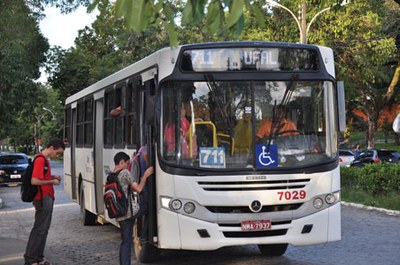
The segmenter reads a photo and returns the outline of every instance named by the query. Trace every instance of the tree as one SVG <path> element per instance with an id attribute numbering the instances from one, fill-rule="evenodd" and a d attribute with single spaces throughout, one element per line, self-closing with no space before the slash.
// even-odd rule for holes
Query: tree
<path id="1" fill-rule="evenodd" d="M 39 15 L 31 11 L 23 0 L 16 0 L 14 1 L 0 1 L 0 108 L 0 139 L 9 138 L 17 144 L 22 139 L 22 135 L 27 132 L 24 127 L 28 124 L 32 124 L 33 116 L 29 111 L 25 113 L 24 110 L 31 110 L 39 96 L 37 93 L 38 85 L 34 80 L 40 77 L 39 67 L 44 63 L 45 59 L 44 53 L 48 48 L 48 41 L 41 35 L 38 24 Z"/>
<path id="2" fill-rule="evenodd" d="M 363 110 L 368 118 L 368 127 L 365 146 L 374 147 L 375 141 L 375 133 L 378 129 L 378 120 L 384 107 L 391 104 L 391 102 L 396 95 L 395 91 L 397 70 L 393 66 L 393 60 L 397 61 L 395 38 L 384 31 L 386 18 L 390 12 L 396 12 L 388 6 L 385 6 L 385 1 L 365 1 L 355 1 L 350 5 L 346 6 L 346 12 L 339 15 L 338 24 L 339 28 L 328 29 L 324 34 L 328 34 L 323 38 L 329 40 L 326 45 L 333 47 L 337 56 L 337 61 L 338 76 L 346 80 L 346 98 L 350 99 L 351 106 L 357 107 Z M 329 14 L 325 15 L 330 19 L 335 19 Z M 330 40 L 327 36 L 331 36 Z"/>
<path id="3" fill-rule="evenodd" d="M 345 7 L 340 6 L 341 0 L 282 0 L 278 2 L 287 7 L 297 14 L 301 5 L 303 12 L 307 6 L 307 12 L 303 16 L 303 24 L 329 6 L 331 11 L 321 13 L 309 32 L 309 42 L 333 47 L 337 60 L 337 77 L 346 81 L 346 97 L 352 99 L 349 103 L 361 106 L 368 114 L 368 145 L 373 146 L 377 121 L 381 108 L 395 99 L 398 93 L 399 55 L 395 56 L 399 46 L 398 33 L 398 1 L 388 0 L 386 7 L 383 0 L 355 0 Z M 188 42 L 195 40 L 219 40 L 250 39 L 297 42 L 299 29 L 293 19 L 285 10 L 269 5 L 265 5 L 263 1 L 237 0 L 219 0 L 209 1 L 205 0 L 173 1 L 119 0 L 114 1 L 102 0 L 82 1 L 89 8 L 114 6 L 117 15 L 124 18 L 124 22 L 137 34 L 141 34 L 145 29 L 158 29 L 161 25 L 168 33 L 170 40 L 170 44 L 175 45 L 181 40 Z M 396 68 L 391 62 L 397 62 Z M 47 2 L 62 2 L 48 0 Z"/>
<path id="4" fill-rule="evenodd" d="M 125 28 L 122 19 L 115 17 L 113 10 L 113 6 L 106 6 L 104 9 L 100 10 L 100 14 L 92 25 L 92 28 L 86 27 L 80 31 L 75 41 L 75 47 L 65 50 L 55 47 L 51 49 L 50 58 L 47 68 L 49 75 L 49 84 L 55 89 L 59 91 L 60 99 L 63 103 L 67 97 L 83 89 L 109 75 L 137 61 L 159 49 L 168 45 L 168 38 L 166 34 L 154 27 L 148 28 L 145 32 L 138 34 Z"/>

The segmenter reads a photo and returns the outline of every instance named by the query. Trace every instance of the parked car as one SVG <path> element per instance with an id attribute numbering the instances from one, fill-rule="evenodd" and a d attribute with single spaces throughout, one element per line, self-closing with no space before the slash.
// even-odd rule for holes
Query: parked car
<path id="1" fill-rule="evenodd" d="M 26 154 L 22 153 L 0 153 L 0 184 L 22 183 L 22 176 L 29 164 L 29 158 Z"/>
<path id="2" fill-rule="evenodd" d="M 354 159 L 350 166 L 353 167 L 361 167 L 365 165 L 365 164 L 380 163 L 386 162 L 393 163 L 399 163 L 400 161 L 400 153 L 396 151 L 392 150 L 382 149 L 370 149 L 361 153 L 358 157 Z"/>
<path id="3" fill-rule="evenodd" d="M 344 166 L 349 167 L 351 163 L 354 159 L 354 153 L 352 151 L 348 150 L 339 150 L 339 160 L 340 166 Z"/>

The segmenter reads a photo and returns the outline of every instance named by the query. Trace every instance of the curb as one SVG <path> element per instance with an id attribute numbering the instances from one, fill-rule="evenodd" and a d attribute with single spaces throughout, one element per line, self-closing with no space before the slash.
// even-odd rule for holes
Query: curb
<path id="1" fill-rule="evenodd" d="M 375 207 L 363 205 L 361 204 L 353 203 L 342 201 L 341 204 L 347 206 L 372 211 L 376 211 L 384 213 L 391 216 L 400 216 L 400 211 L 392 210 L 390 210 L 382 208 Z"/>

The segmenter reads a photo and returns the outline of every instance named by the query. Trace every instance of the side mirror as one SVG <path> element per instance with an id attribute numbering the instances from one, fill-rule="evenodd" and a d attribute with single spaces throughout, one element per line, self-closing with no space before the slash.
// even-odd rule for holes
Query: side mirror
<path id="1" fill-rule="evenodd" d="M 339 130 L 340 132 L 344 132 L 346 129 L 346 120 L 345 101 L 345 95 L 344 82 L 342 81 L 337 81 L 337 92 L 338 112 Z"/>
<path id="2" fill-rule="evenodd" d="M 393 123 L 392 127 L 393 127 L 394 132 L 399 133 L 400 133 L 400 113 L 399 113 L 394 120 Z"/>

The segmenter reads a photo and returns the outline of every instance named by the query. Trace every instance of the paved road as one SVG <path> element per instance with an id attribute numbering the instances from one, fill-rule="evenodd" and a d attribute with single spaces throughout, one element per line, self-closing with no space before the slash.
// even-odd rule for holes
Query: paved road
<path id="1" fill-rule="evenodd" d="M 259 265 L 263 264 L 280 265 L 335 265 L 339 264 L 382 265 L 391 265 L 400 264 L 400 217 L 373 210 L 360 209 L 343 205 L 342 210 L 342 241 L 315 246 L 301 247 L 294 247 L 290 246 L 284 256 L 275 258 L 266 258 L 260 255 L 255 246 L 225 248 L 215 251 L 200 252 L 188 251 L 164 251 L 159 261 L 153 265 L 202 265 L 206 264 L 225 265 Z M 109 265 L 118 264 L 118 247 L 120 240 L 118 229 L 112 225 L 82 226 L 79 221 L 79 207 L 67 200 L 61 188 L 56 190 L 56 197 L 61 199 L 57 199 L 53 217 L 53 222 L 48 238 L 46 254 L 59 264 L 66 264 Z M 31 228 L 34 212 L 29 204 L 20 206 L 18 194 L 19 187 L 0 187 L 0 197 L 4 197 L 5 207 L 0 210 L 0 248 L 6 239 L 15 242 L 16 247 L 24 248 Z M 14 196 L 18 199 L 15 203 L 8 201 Z M 0 264 L 12 264 L 10 263 L 2 263 L 0 258 Z"/>

